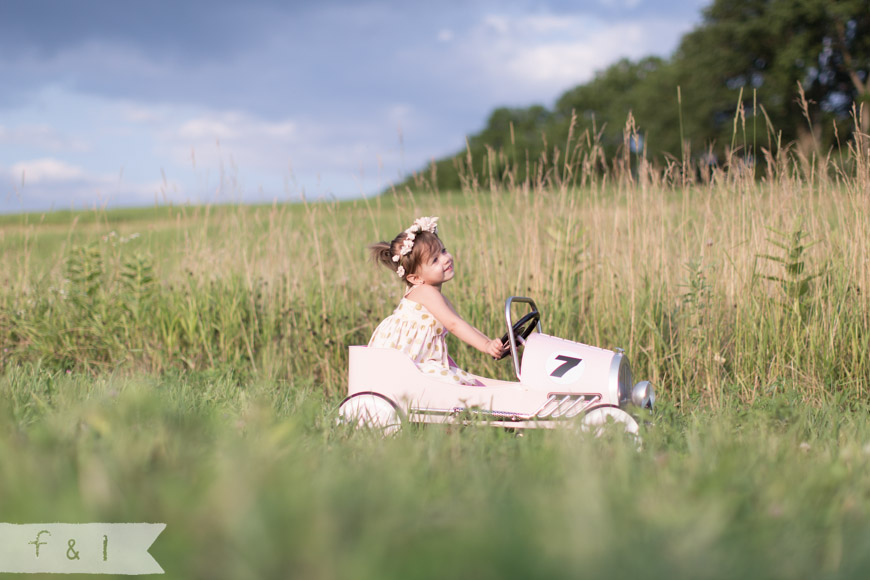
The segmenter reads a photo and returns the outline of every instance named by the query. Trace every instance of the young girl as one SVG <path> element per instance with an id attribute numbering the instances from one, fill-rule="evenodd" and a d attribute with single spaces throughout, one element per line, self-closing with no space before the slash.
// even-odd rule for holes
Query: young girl
<path id="1" fill-rule="evenodd" d="M 506 348 L 499 339 L 491 339 L 462 319 L 442 293 L 442 284 L 454 278 L 454 262 L 437 235 L 437 217 L 423 217 L 416 220 L 412 226 L 400 234 L 391 242 L 380 242 L 370 246 L 373 258 L 393 271 L 407 286 L 403 297 L 395 311 L 376 328 L 369 343 L 371 347 L 395 348 L 409 355 L 423 372 L 454 383 L 478 386 L 477 381 L 456 366 L 447 353 L 445 336 L 449 331 L 466 343 L 494 357 L 500 357 Z"/>

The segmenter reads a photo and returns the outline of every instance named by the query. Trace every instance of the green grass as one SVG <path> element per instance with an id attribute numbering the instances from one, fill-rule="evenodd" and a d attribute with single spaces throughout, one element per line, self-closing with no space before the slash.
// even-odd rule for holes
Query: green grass
<path id="1" fill-rule="evenodd" d="M 488 427 L 406 429 L 388 441 L 335 425 L 335 404 L 311 385 L 288 386 L 211 371 L 171 375 L 92 378 L 26 366 L 8 370 L 0 382 L 2 411 L 0 506 L 6 522 L 66 521 L 163 522 L 168 525 L 151 550 L 170 578 L 496 578 L 561 577 L 730 578 L 862 578 L 870 567 L 870 429 L 866 405 L 847 413 L 830 404 L 815 409 L 794 397 L 776 396 L 750 407 L 734 404 L 682 413 L 666 401 L 644 433 L 642 450 L 621 437 L 592 438 L 576 431 L 534 432 L 523 437 Z"/>

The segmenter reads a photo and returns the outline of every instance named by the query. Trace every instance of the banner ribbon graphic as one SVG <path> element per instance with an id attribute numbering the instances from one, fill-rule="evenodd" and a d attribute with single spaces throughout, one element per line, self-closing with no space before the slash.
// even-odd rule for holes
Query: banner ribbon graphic
<path id="1" fill-rule="evenodd" d="M 167 525 L 163 523 L 60 523 L 24 524 L 0 523 L 0 573 L 50 573 L 121 574 L 125 575 L 160 574 L 165 572 L 147 551 Z"/>

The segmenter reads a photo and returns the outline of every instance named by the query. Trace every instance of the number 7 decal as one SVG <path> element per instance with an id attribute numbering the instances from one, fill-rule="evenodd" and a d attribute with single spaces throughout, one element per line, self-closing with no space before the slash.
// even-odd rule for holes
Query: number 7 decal
<path id="1" fill-rule="evenodd" d="M 577 366 L 582 360 L 581 358 L 577 358 L 565 355 L 557 355 L 554 360 L 563 361 L 563 363 L 551 372 L 549 376 L 560 378 L 573 368 Z"/>

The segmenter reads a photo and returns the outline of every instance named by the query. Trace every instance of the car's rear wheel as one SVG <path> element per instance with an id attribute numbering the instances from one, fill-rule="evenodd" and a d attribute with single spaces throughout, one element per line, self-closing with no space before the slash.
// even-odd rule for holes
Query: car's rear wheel
<path id="1" fill-rule="evenodd" d="M 402 425 L 402 418 L 398 409 L 395 404 L 384 396 L 374 393 L 358 393 L 346 398 L 339 407 L 339 422 L 351 425 L 359 429 L 368 429 L 381 432 L 383 436 L 389 436 L 398 432 Z"/>

